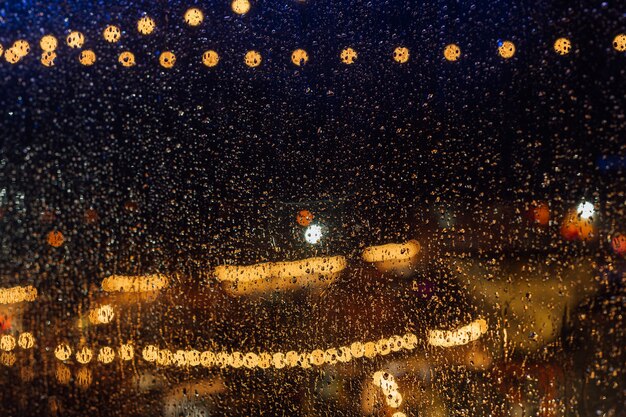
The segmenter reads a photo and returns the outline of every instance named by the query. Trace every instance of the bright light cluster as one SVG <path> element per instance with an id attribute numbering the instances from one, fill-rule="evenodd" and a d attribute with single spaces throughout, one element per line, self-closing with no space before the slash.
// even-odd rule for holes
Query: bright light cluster
<path id="1" fill-rule="evenodd" d="M 4 288 L 0 289 L 0 304 L 13 304 L 23 302 L 30 302 L 34 301 L 37 297 L 37 290 L 32 286 L 17 286 L 10 288 Z"/>
<path id="2" fill-rule="evenodd" d="M 160 290 L 168 286 L 169 282 L 168 278 L 162 274 L 151 274 L 147 275 L 134 276 L 116 275 L 112 275 L 104 279 L 102 283 L 102 290 L 109 292 L 147 292 Z"/>
<path id="3" fill-rule="evenodd" d="M 464 345 L 479 339 L 488 330 L 487 322 L 483 319 L 478 319 L 468 324 L 455 330 L 429 330 L 428 343 L 433 346 L 442 347 L 451 347 Z"/>

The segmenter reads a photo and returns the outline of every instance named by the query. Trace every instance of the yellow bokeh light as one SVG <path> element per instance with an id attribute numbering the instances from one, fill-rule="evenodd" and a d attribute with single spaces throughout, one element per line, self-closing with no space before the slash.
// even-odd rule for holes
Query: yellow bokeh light
<path id="1" fill-rule="evenodd" d="M 252 50 L 250 50 L 245 54 L 244 59 L 244 63 L 249 67 L 257 67 L 261 64 L 262 58 L 259 52 Z"/>
<path id="2" fill-rule="evenodd" d="M 159 58 L 159 62 L 162 67 L 167 68 L 171 68 L 175 65 L 176 61 L 176 57 L 174 53 L 170 51 L 165 51 L 160 54 Z"/>
<path id="3" fill-rule="evenodd" d="M 93 356 L 93 353 L 91 349 L 87 347 L 83 347 L 83 348 L 76 352 L 75 355 L 77 361 L 82 364 L 86 364 L 90 362 Z"/>
<path id="4" fill-rule="evenodd" d="M 201 10 L 197 8 L 190 8 L 185 12 L 184 16 L 184 20 L 187 25 L 192 26 L 197 26 L 201 24 L 204 18 L 204 16 Z"/>
<path id="5" fill-rule="evenodd" d="M 255 368 L 258 364 L 258 355 L 252 352 L 249 352 L 244 355 L 244 366 L 249 369 L 251 369 Z"/>
<path id="6" fill-rule="evenodd" d="M 365 350 L 363 345 L 362 343 L 357 341 L 358 342 L 353 342 L 350 346 L 350 352 L 353 358 L 361 358 L 364 354 Z"/>
<path id="7" fill-rule="evenodd" d="M 208 367 L 212 367 L 215 363 L 216 359 L 216 355 L 213 352 L 209 351 L 205 351 L 201 353 L 200 357 L 200 361 L 201 365 L 208 368 Z"/>
<path id="8" fill-rule="evenodd" d="M 148 35 L 152 33 L 156 27 L 156 23 L 155 22 L 152 18 L 148 16 L 143 16 L 145 17 L 140 18 L 137 23 L 137 31 L 143 35 Z"/>
<path id="9" fill-rule="evenodd" d="M 202 61 L 205 66 L 210 67 L 214 67 L 218 65 L 220 59 L 219 55 L 216 51 L 212 50 L 208 50 L 203 53 L 202 57 Z"/>
<path id="10" fill-rule="evenodd" d="M 566 55 L 570 52 L 571 48 L 571 41 L 567 38 L 558 38 L 554 43 L 553 47 L 556 53 L 560 55 Z"/>
<path id="11" fill-rule="evenodd" d="M 96 61 L 96 54 L 91 50 L 85 50 L 80 53 L 79 57 L 79 61 L 82 65 L 87 66 L 92 66 Z"/>
<path id="12" fill-rule="evenodd" d="M 114 317 L 115 314 L 112 306 L 110 305 L 102 305 L 96 309 L 96 316 L 98 320 L 99 323 L 106 324 L 111 322 Z"/>
<path id="13" fill-rule="evenodd" d="M 41 64 L 47 67 L 51 67 L 54 66 L 55 62 L 54 62 L 57 56 L 56 52 L 52 51 L 46 51 L 42 53 L 40 61 L 41 61 Z"/>
<path id="14" fill-rule="evenodd" d="M 15 338 L 11 335 L 5 334 L 0 337 L 0 349 L 4 351 L 10 351 L 14 349 L 16 345 L 16 343 Z"/>
<path id="15" fill-rule="evenodd" d="M 261 352 L 263 353 L 258 354 L 258 367 L 262 369 L 266 369 L 270 367 L 271 366 L 273 362 L 273 356 L 266 352 Z"/>
<path id="16" fill-rule="evenodd" d="M 129 361 L 133 359 L 134 355 L 134 349 L 132 345 L 130 344 L 122 344 L 120 347 L 119 351 L 119 355 L 121 359 L 125 361 Z"/>
<path id="17" fill-rule="evenodd" d="M 21 58 L 25 57 L 30 51 L 30 44 L 25 40 L 19 40 L 15 41 L 11 49 L 13 49 L 17 55 Z"/>
<path id="18" fill-rule="evenodd" d="M 121 37 L 121 29 L 118 27 L 114 25 L 109 25 L 104 29 L 103 33 L 103 37 L 106 41 L 110 43 L 114 43 L 119 41 Z"/>
<path id="19" fill-rule="evenodd" d="M 626 34 L 618 34 L 614 39 L 612 45 L 615 50 L 619 52 L 625 52 L 626 50 Z"/>
<path id="20" fill-rule="evenodd" d="M 247 13 L 250 9 L 251 5 L 249 0 L 233 0 L 231 4 L 231 8 L 234 13 L 242 15 Z"/>
<path id="21" fill-rule="evenodd" d="M 55 51 L 58 45 L 58 41 L 57 38 L 52 35 L 46 35 L 41 38 L 40 42 L 40 46 L 42 50 L 42 51 L 49 52 Z"/>
<path id="22" fill-rule="evenodd" d="M 483 319 L 477 319 L 469 324 L 454 330 L 430 330 L 428 336 L 428 343 L 433 346 L 444 347 L 451 347 L 465 345 L 480 338 L 487 330 L 487 322 Z"/>
<path id="23" fill-rule="evenodd" d="M 16 50 L 12 48 L 10 48 L 5 51 L 4 56 L 6 61 L 12 64 L 15 64 L 19 62 L 21 58 Z"/>
<path id="24" fill-rule="evenodd" d="M 146 292 L 160 290 L 164 288 L 169 284 L 169 280 L 165 275 L 159 274 L 149 274 L 147 275 L 130 276 L 120 275 L 112 275 L 104 279 L 102 283 L 102 290 L 109 292 Z"/>
<path id="25" fill-rule="evenodd" d="M 156 362 L 158 365 L 165 366 L 170 365 L 173 359 L 173 354 L 169 351 L 166 349 L 161 349 L 163 350 L 159 350 L 157 357 Z"/>
<path id="26" fill-rule="evenodd" d="M 97 358 L 99 362 L 106 364 L 110 363 L 114 360 L 115 354 L 114 350 L 110 347 L 107 346 L 100 348 Z"/>
<path id="27" fill-rule="evenodd" d="M 332 365 L 336 364 L 339 360 L 339 353 L 337 349 L 333 348 L 328 348 L 324 353 L 324 362 L 327 364 Z"/>
<path id="28" fill-rule="evenodd" d="M 156 346 L 152 345 L 148 345 L 143 348 L 142 353 L 142 358 L 148 362 L 153 362 L 157 361 L 159 350 Z"/>
<path id="29" fill-rule="evenodd" d="M 2 44 L 0 44 L 0 56 L 2 56 L 4 52 L 4 48 Z"/>
<path id="30" fill-rule="evenodd" d="M 35 342 L 35 339 L 31 332 L 24 332 L 19 335 L 17 344 L 23 349 L 29 349 L 33 347 Z"/>
<path id="31" fill-rule="evenodd" d="M 198 366 L 201 362 L 201 354 L 199 351 L 195 350 L 191 350 L 184 353 L 186 354 L 187 362 L 189 366 Z"/>
<path id="32" fill-rule="evenodd" d="M 30 302 L 34 301 L 37 297 L 37 291 L 35 287 L 29 286 L 15 286 L 17 287 L 5 288 L 0 288 L 0 304 L 14 304 L 24 302 Z"/>
<path id="33" fill-rule="evenodd" d="M 461 50 L 459 46 L 455 44 L 448 44 L 444 49 L 443 55 L 444 54 L 445 59 L 451 62 L 457 61 L 460 58 L 461 54 Z"/>
<path id="34" fill-rule="evenodd" d="M 81 48 L 83 45 L 85 40 L 84 36 L 81 32 L 77 31 L 73 31 L 67 36 L 66 41 L 67 45 L 72 48 Z"/>
<path id="35" fill-rule="evenodd" d="M 244 362 L 244 355 L 240 352 L 236 351 L 231 354 L 231 366 L 235 368 L 239 368 L 243 366 Z"/>
<path id="36" fill-rule="evenodd" d="M 131 67 L 135 65 L 136 64 L 135 59 L 135 57 L 133 53 L 129 51 L 124 51 L 119 55 L 118 60 L 118 61 L 122 66 L 127 67 Z"/>
<path id="37" fill-rule="evenodd" d="M 349 47 L 344 49 L 343 49 L 340 54 L 340 58 L 343 63 L 349 65 L 353 64 L 356 60 L 358 56 L 357 52 L 353 49 Z"/>
<path id="38" fill-rule="evenodd" d="M 285 356 L 282 352 L 277 352 L 272 355 L 272 364 L 276 369 L 280 369 L 284 368 L 286 364 L 285 360 Z"/>
<path id="39" fill-rule="evenodd" d="M 325 352 L 319 349 L 315 349 L 310 353 L 308 357 L 308 361 L 313 365 L 318 366 L 322 365 L 325 361 Z"/>
<path id="40" fill-rule="evenodd" d="M 515 54 L 516 50 L 515 46 L 513 42 L 506 40 L 508 41 L 503 41 L 498 48 L 498 53 L 501 57 L 505 59 L 509 59 L 513 57 Z"/>
<path id="41" fill-rule="evenodd" d="M 297 49 L 292 52 L 291 56 L 291 60 L 294 65 L 298 66 L 302 66 L 306 64 L 308 62 L 309 58 L 308 53 L 303 49 Z"/>
<path id="42" fill-rule="evenodd" d="M 404 47 L 396 47 L 393 53 L 393 60 L 399 63 L 404 63 L 408 62 L 410 55 L 408 48 Z"/>
<path id="43" fill-rule="evenodd" d="M 68 360 L 72 353 L 70 346 L 64 343 L 60 343 L 55 349 L 55 357 L 59 360 L 63 361 Z"/>

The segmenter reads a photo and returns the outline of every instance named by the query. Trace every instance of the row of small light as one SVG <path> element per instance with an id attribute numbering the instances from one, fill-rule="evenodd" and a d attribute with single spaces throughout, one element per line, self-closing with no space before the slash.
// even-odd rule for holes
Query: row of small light
<path id="1" fill-rule="evenodd" d="M 383 338 L 376 341 L 358 342 L 337 348 L 330 348 L 325 350 L 317 349 L 307 352 L 290 351 L 286 352 L 263 352 L 259 353 L 249 352 L 221 352 L 190 350 L 182 350 L 172 351 L 165 349 L 160 349 L 154 345 L 147 345 L 142 350 L 142 357 L 147 362 L 155 363 L 160 366 L 193 367 L 201 365 L 205 367 L 231 368 L 257 368 L 266 369 L 272 367 L 276 369 L 299 366 L 305 368 L 327 364 L 332 365 L 340 362 L 345 363 L 357 358 L 373 358 L 377 356 L 383 356 L 403 350 L 413 350 L 417 345 L 417 336 L 411 332 L 401 336 L 395 335 L 388 338 Z M 86 346 L 82 346 L 73 354 L 77 362 L 84 365 L 90 363 L 94 357 L 94 350 Z M 61 361 L 68 361 L 72 356 L 73 352 L 71 347 L 66 343 L 61 343 L 55 349 L 54 353 L 56 358 Z M 106 346 L 99 349 L 96 359 L 100 362 L 106 364 L 111 363 L 115 357 L 115 352 L 113 348 Z M 120 346 L 118 353 L 119 358 L 124 361 L 133 360 L 135 351 L 133 345 L 128 343 Z"/>
<path id="2" fill-rule="evenodd" d="M 53 35 L 46 35 L 40 39 L 40 46 L 43 52 L 41 56 L 41 63 L 47 67 L 54 66 L 54 62 L 57 56 L 56 51 L 59 42 Z M 30 52 L 30 45 L 27 40 L 19 39 L 3 53 L 8 63 L 16 64 Z M 511 59 L 516 54 L 516 46 L 511 40 L 498 42 L 498 54 L 505 59 Z M 119 41 L 122 33 L 120 28 L 110 24 L 103 30 L 103 37 L 107 42 L 114 43 Z M 448 44 L 443 51 L 443 55 L 446 60 L 453 62 L 459 60 L 461 56 L 461 48 L 456 44 Z M 244 55 L 244 64 L 252 68 L 260 66 L 263 59 L 259 51 L 251 50 Z M 77 49 L 84 45 L 85 37 L 81 32 L 73 31 L 66 37 L 66 42 L 69 47 Z M 356 62 L 358 58 L 358 52 L 350 46 L 341 51 L 339 58 L 345 65 L 350 65 Z M 560 55 L 567 55 L 571 50 L 572 44 L 568 38 L 558 38 L 553 45 L 554 51 Z M 291 55 L 291 62 L 297 66 L 303 66 L 309 61 L 309 53 L 303 49 L 295 49 Z M 202 63 L 208 67 L 216 67 L 220 60 L 220 55 L 215 50 L 207 50 L 202 55 Z M 171 51 L 165 51 L 159 54 L 159 64 L 165 68 L 173 68 L 176 63 L 176 54 Z M 409 61 L 410 55 L 409 49 L 403 46 L 397 46 L 392 54 L 393 60 L 401 64 Z M 92 49 L 82 50 L 78 57 L 79 62 L 85 66 L 95 65 L 96 55 Z M 147 35 L 153 32 L 155 25 L 154 21 L 147 16 L 140 19 L 138 23 L 138 29 L 140 33 Z M 135 55 L 130 51 L 124 51 L 118 55 L 118 61 L 122 66 L 129 67 L 136 65 Z M 618 34 L 614 39 L 612 44 L 614 49 L 619 52 L 626 52 L 626 34 Z M 186 17 L 186 21 L 190 24 L 198 21 Z M 189 9 L 191 10 L 201 14 L 198 9 Z M 0 55 L 4 49 L 0 44 Z"/>
<path id="3" fill-rule="evenodd" d="M 7 352 L 11 351 L 15 349 L 16 345 L 23 349 L 31 349 L 35 343 L 35 339 L 31 332 L 24 332 L 19 334 L 17 341 L 13 335 L 9 334 L 5 334 L 0 337 L 0 350 Z"/>
<path id="4" fill-rule="evenodd" d="M 341 363 L 364 357 L 369 359 L 404 350 L 413 350 L 417 345 L 417 336 L 411 332 L 402 336 L 396 335 L 374 341 L 362 342 L 358 341 L 336 348 L 320 349 L 304 352 L 291 351 L 285 352 L 227 352 L 199 351 L 194 349 L 172 351 L 147 344 L 142 350 L 142 357 L 145 361 L 162 366 L 191 367 L 199 366 L 223 368 L 230 367 L 238 369 L 244 367 L 250 369 L 257 368 L 266 369 L 272 367 L 276 369 L 298 366 L 304 368 Z M 487 322 L 483 319 L 478 319 L 455 330 L 430 330 L 428 342 L 433 347 L 451 347 L 464 345 L 479 339 L 487 330 Z M 74 353 L 75 360 L 83 365 L 91 362 L 94 357 L 94 351 L 87 346 L 83 346 Z M 59 361 L 67 361 L 73 356 L 72 348 L 66 343 L 61 343 L 55 349 L 54 354 Z M 131 361 L 135 355 L 135 349 L 131 343 L 121 344 L 118 350 L 118 357 L 123 361 Z M 115 359 L 115 351 L 110 347 L 106 346 L 99 349 L 97 359 L 101 363 L 110 364 Z M 30 340 L 28 347 L 32 347 L 34 340 Z"/>

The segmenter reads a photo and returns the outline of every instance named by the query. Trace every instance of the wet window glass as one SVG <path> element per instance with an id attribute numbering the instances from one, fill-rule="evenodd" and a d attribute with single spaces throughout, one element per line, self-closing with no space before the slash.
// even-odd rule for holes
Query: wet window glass
<path id="1" fill-rule="evenodd" d="M 376 2 L 307 0 L 7 1 L 0 3 L 0 409 L 3 416 L 423 416 L 620 416 L 624 414 L 626 350 L 626 14 L 621 2 L 475 0 L 471 1 Z"/>

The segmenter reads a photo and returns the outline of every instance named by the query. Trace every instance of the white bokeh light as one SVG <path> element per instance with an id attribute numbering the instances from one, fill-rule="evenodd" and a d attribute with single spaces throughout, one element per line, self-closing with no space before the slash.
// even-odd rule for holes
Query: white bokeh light
<path id="1" fill-rule="evenodd" d="M 311 244 L 315 244 L 319 242 L 322 236 L 322 227 L 316 224 L 313 224 L 306 228 L 304 235 L 306 241 Z"/>
<path id="2" fill-rule="evenodd" d="M 588 202 L 584 202 L 580 203 L 577 208 L 577 212 L 580 217 L 584 219 L 591 219 L 595 213 L 594 205 L 592 203 Z"/>

